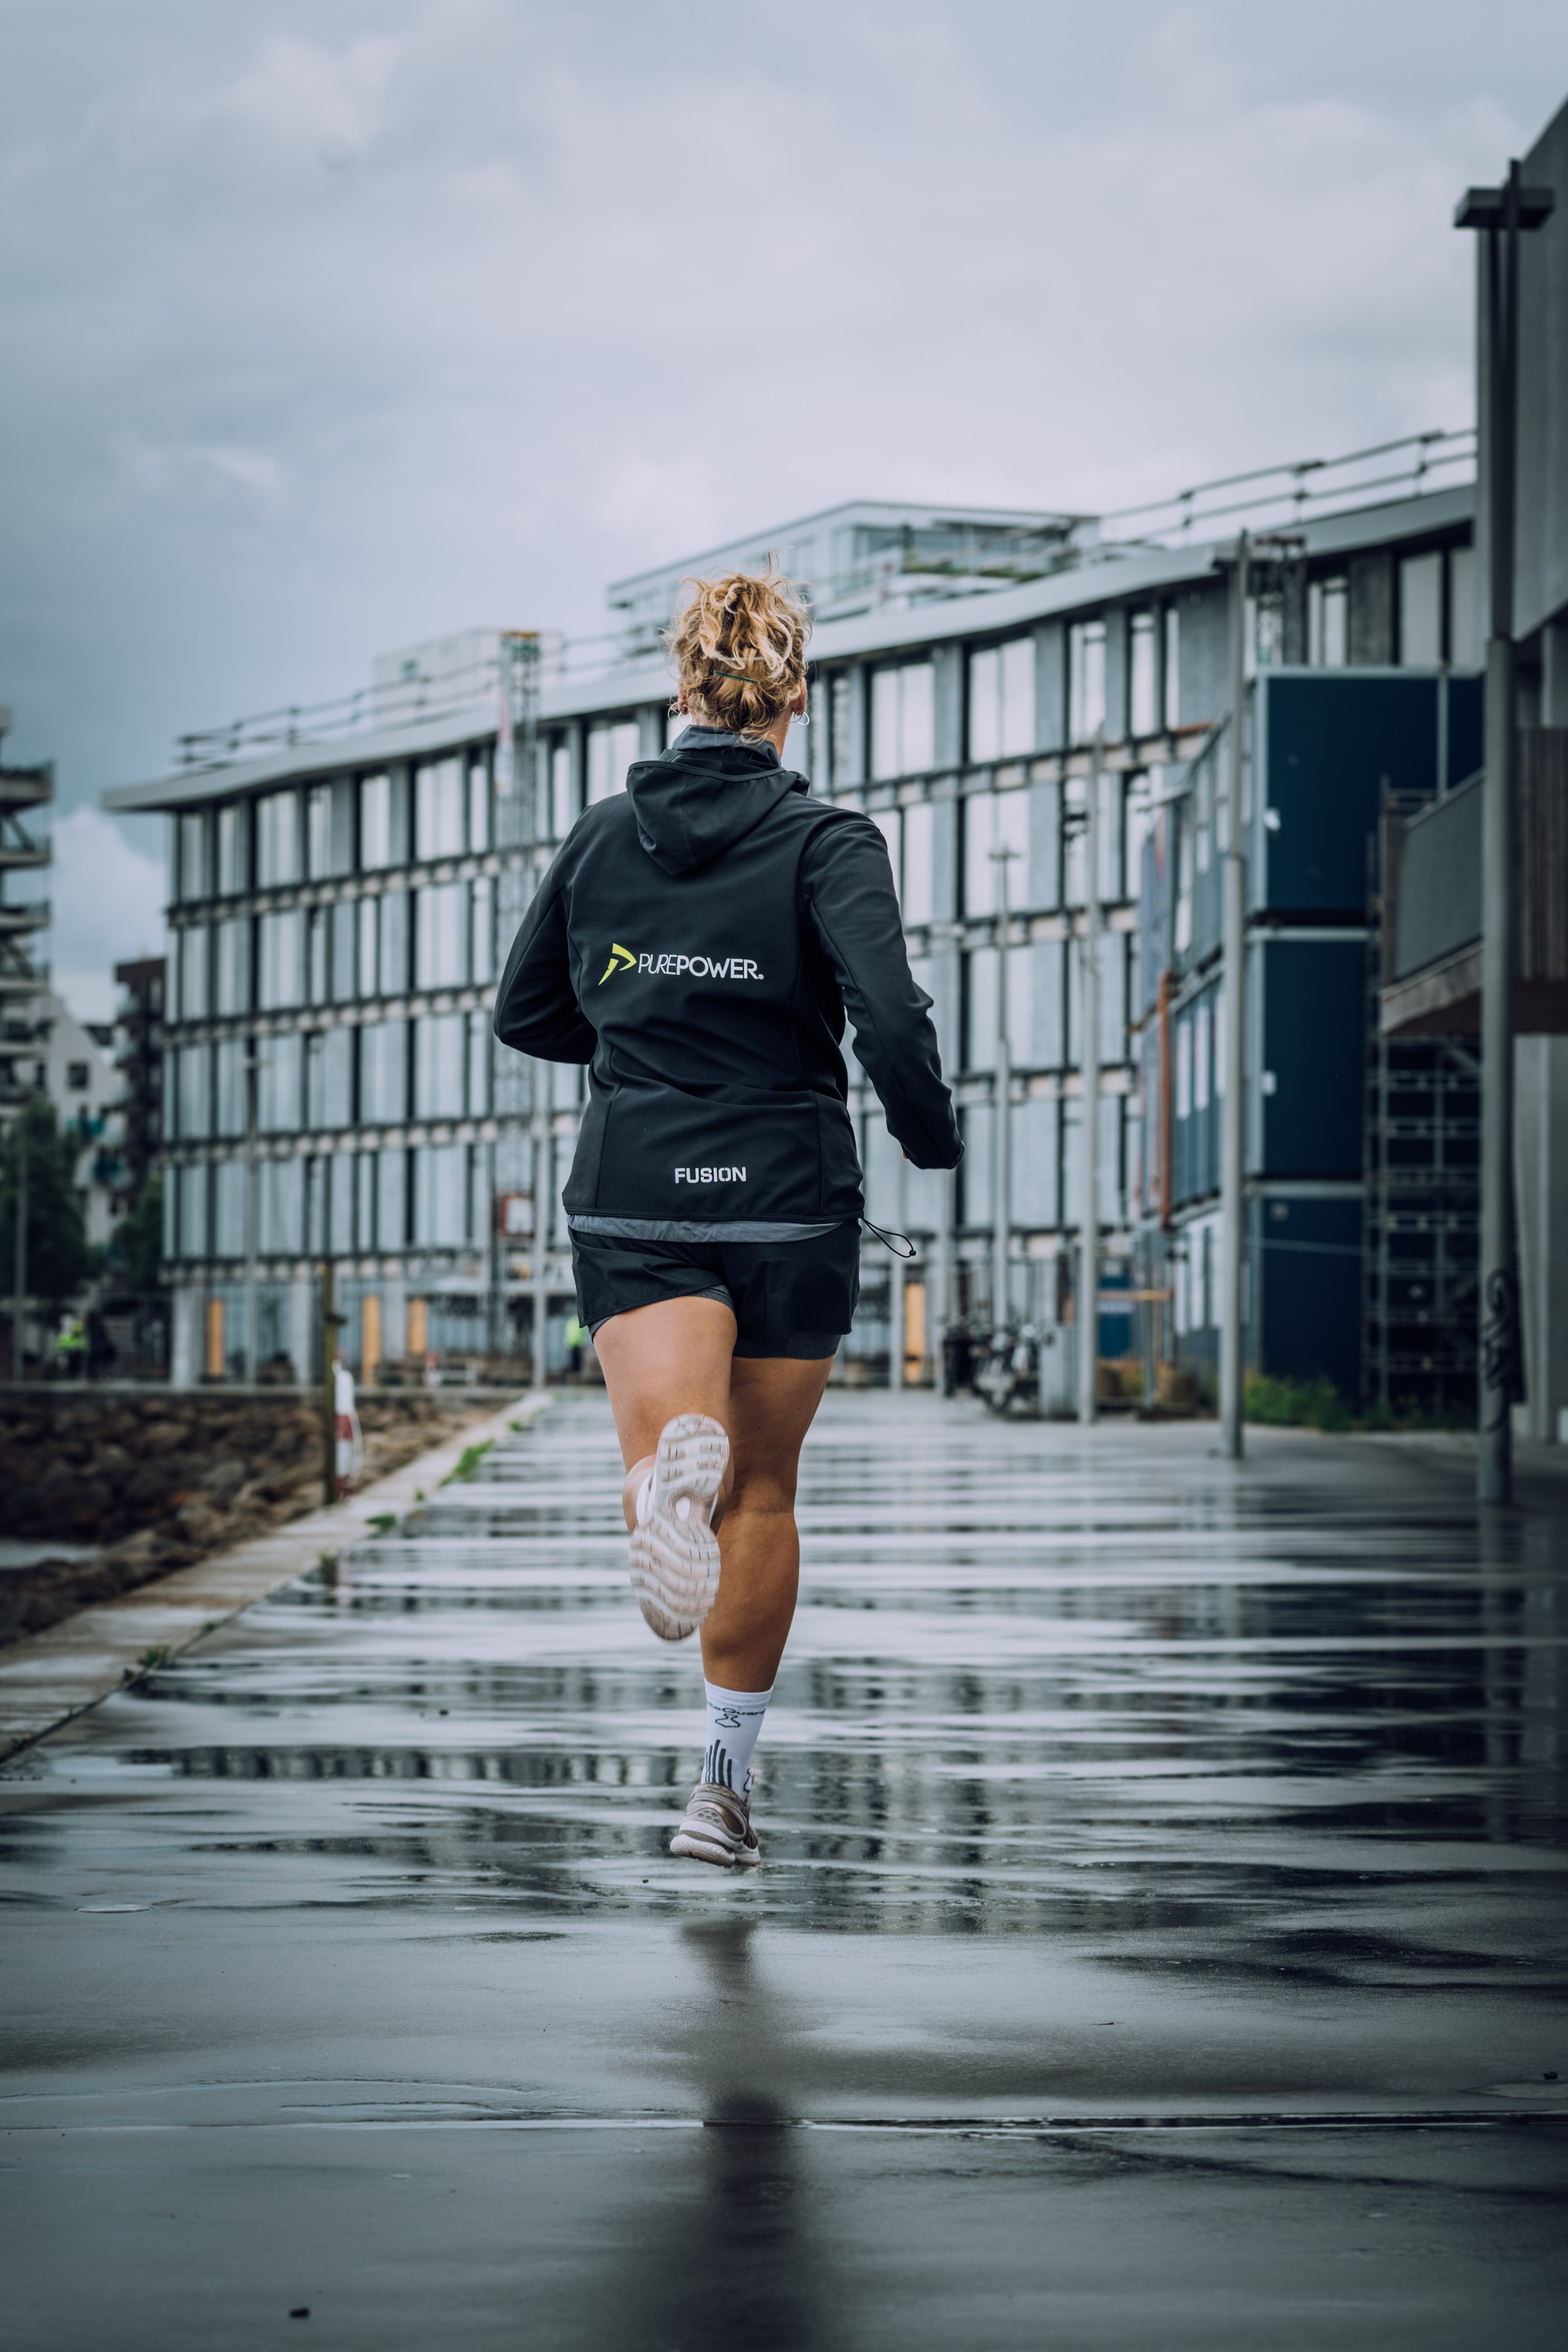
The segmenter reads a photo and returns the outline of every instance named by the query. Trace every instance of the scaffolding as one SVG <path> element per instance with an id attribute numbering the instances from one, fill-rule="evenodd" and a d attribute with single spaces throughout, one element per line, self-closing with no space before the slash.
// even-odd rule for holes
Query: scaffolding
<path id="1" fill-rule="evenodd" d="M 1479 1039 L 1440 1036 L 1387 1038 L 1380 1024 L 1380 992 L 1386 980 L 1383 930 L 1384 887 L 1390 827 L 1427 803 L 1430 794 L 1385 793 L 1384 825 L 1369 846 L 1369 928 L 1362 1381 L 1363 1401 L 1404 1416 L 1436 1418 L 1473 1413 L 1476 1400 L 1479 1207 Z"/>

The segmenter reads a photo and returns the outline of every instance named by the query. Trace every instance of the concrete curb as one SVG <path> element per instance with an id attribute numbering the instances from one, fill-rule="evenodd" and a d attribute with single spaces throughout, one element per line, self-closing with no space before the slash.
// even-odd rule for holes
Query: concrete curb
<path id="1" fill-rule="evenodd" d="M 150 1648 L 176 1655 L 209 1631 L 315 1566 L 323 1552 L 339 1553 L 363 1536 L 372 1519 L 389 1511 L 400 1516 L 439 1486 L 470 1447 L 496 1442 L 517 1422 L 527 1425 L 547 1406 L 549 1395 L 534 1392 L 517 1399 L 336 1506 L 321 1507 L 270 1532 L 76 1614 L 0 1652 L 0 1762 L 40 1739 L 131 1680 Z"/>

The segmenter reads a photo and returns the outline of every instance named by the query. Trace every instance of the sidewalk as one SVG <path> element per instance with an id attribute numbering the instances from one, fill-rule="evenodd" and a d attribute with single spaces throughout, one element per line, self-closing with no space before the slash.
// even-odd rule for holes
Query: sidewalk
<path id="1" fill-rule="evenodd" d="M 547 1397 L 529 1393 L 331 1507 L 324 1507 L 259 1537 L 83 1612 L 0 1650 L 0 1762 L 117 1689 L 151 1658 L 166 1661 L 234 1614 L 357 1541 L 378 1515 L 402 1515 L 421 1497 L 434 1493 L 471 1446 L 492 1443 L 543 1409 Z"/>

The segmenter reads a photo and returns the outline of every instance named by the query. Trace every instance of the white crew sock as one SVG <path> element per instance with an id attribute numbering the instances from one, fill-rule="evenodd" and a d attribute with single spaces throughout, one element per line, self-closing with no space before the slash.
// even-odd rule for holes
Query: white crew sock
<path id="1" fill-rule="evenodd" d="M 755 1693 L 735 1692 L 705 1681 L 708 1740 L 702 1775 L 705 1782 L 718 1783 L 748 1796 L 752 1785 L 751 1762 L 773 1690 Z"/>

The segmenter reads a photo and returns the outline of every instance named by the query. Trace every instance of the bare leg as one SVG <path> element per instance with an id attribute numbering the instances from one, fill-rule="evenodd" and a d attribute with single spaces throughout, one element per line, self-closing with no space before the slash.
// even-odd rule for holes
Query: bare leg
<path id="1" fill-rule="evenodd" d="M 832 1358 L 817 1361 L 735 1359 L 732 1365 L 729 1423 L 732 1484 L 721 1536 L 721 1575 L 718 1598 L 700 1632 L 706 1679 L 731 1690 L 766 1691 L 774 1681 L 793 1620 L 798 1590 L 799 1542 L 794 1512 L 801 1446 L 821 1399 Z"/>
<path id="2" fill-rule="evenodd" d="M 719 1597 L 701 1632 L 706 1678 L 731 1690 L 770 1689 L 786 1643 L 798 1590 L 799 1544 L 793 1513 L 800 1449 L 822 1396 L 831 1361 L 734 1359 L 734 1315 L 718 1301 L 692 1298 L 666 1301 L 616 1316 L 601 1326 L 595 1345 L 605 1373 L 626 1470 L 622 1500 L 628 1530 L 634 1523 L 637 1490 L 652 1465 L 659 1433 L 681 1412 L 707 1413 L 725 1426 L 732 1444 L 730 1468 L 719 1500 L 725 1516 L 720 1536 L 721 1570 Z"/>
<path id="3" fill-rule="evenodd" d="M 623 1485 L 623 1510 L 628 1530 L 635 1525 L 636 1493 L 653 1464 L 658 1435 L 670 1420 L 686 1412 L 707 1414 L 729 1428 L 730 1373 L 737 1325 L 731 1308 L 713 1299 L 685 1298 L 663 1301 L 616 1316 L 601 1325 L 594 1344 L 605 1378 L 626 1473 Z M 720 1501 L 728 1494 L 731 1473 L 727 1473 Z"/>

